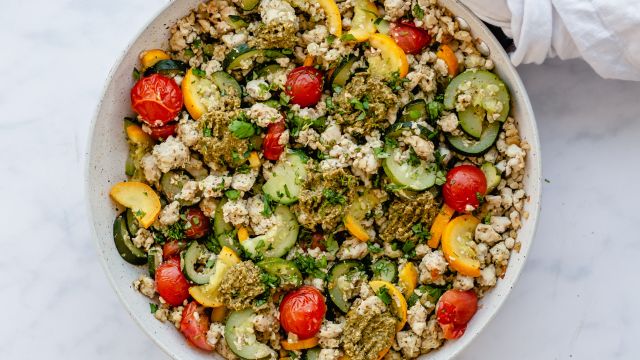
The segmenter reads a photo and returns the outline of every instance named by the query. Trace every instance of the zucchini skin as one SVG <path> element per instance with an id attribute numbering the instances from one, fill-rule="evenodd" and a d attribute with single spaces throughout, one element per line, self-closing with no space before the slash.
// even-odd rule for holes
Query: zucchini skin
<path id="1" fill-rule="evenodd" d="M 147 263 L 147 254 L 135 246 L 132 241 L 131 236 L 127 228 L 124 213 L 117 216 L 114 222 L 113 229 L 113 235 L 116 248 L 121 257 L 126 261 L 134 265 L 143 265 Z"/>
<path id="2" fill-rule="evenodd" d="M 447 132 L 445 137 L 452 150 L 460 154 L 470 156 L 477 156 L 485 153 L 494 145 L 498 138 L 502 123 L 495 121 L 484 128 L 480 140 L 472 139 L 465 135 L 459 136 L 454 136 Z M 476 145 L 468 146 L 464 146 L 465 142 L 474 142 Z"/>
<path id="3" fill-rule="evenodd" d="M 337 263 L 331 268 L 328 274 L 328 288 L 329 296 L 335 306 L 341 311 L 345 313 L 349 310 L 350 304 L 343 296 L 342 292 L 339 288 L 337 283 L 339 277 L 354 270 L 360 271 L 364 272 L 364 267 L 362 263 L 350 260 L 345 260 Z"/>

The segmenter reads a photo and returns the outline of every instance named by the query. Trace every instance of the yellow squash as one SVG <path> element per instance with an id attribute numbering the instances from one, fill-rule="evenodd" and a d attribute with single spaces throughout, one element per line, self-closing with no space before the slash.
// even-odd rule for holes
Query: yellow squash
<path id="1" fill-rule="evenodd" d="M 387 287 L 388 292 L 392 299 L 391 305 L 391 310 L 394 314 L 399 320 L 396 327 L 396 330 L 399 331 L 403 328 L 406 322 L 407 318 L 407 303 L 404 297 L 398 288 L 389 282 L 382 280 L 373 280 L 368 283 L 376 294 L 377 294 L 382 287 Z"/>
<path id="2" fill-rule="evenodd" d="M 340 12 L 338 7 L 334 0 L 317 0 L 318 3 L 323 10 L 327 19 L 327 26 L 330 34 L 338 37 L 342 36 L 342 22 Z"/>
<path id="3" fill-rule="evenodd" d="M 194 299 L 199 303 L 207 307 L 212 307 L 216 308 L 224 305 L 222 299 L 220 292 L 220 286 L 225 274 L 232 266 L 241 262 L 241 260 L 232 249 L 224 246 L 217 258 L 214 269 L 214 274 L 211 276 L 208 284 L 190 287 L 189 292 Z"/>
<path id="4" fill-rule="evenodd" d="M 455 218 L 448 223 L 444 231 L 442 238 L 442 248 L 445 258 L 451 267 L 463 275 L 467 276 L 476 277 L 480 276 L 480 262 L 475 251 L 474 239 L 475 230 L 480 221 L 472 215 L 463 215 Z"/>
<path id="5" fill-rule="evenodd" d="M 351 23 L 351 28 L 348 33 L 350 35 L 358 42 L 363 42 L 368 40 L 371 35 L 375 33 L 377 29 L 375 25 L 375 22 L 379 15 L 378 9 L 374 3 L 368 0 L 354 0 L 354 14 Z"/>
<path id="6" fill-rule="evenodd" d="M 161 203 L 158 194 L 147 184 L 140 182 L 121 182 L 116 184 L 111 188 L 110 195 L 116 202 L 125 207 L 130 208 L 142 227 L 147 228 L 155 222 L 161 209 Z"/>
<path id="7" fill-rule="evenodd" d="M 369 41 L 372 47 L 380 51 L 379 55 L 369 57 L 368 59 L 370 71 L 374 74 L 384 77 L 389 77 L 392 73 L 397 72 L 401 78 L 407 75 L 409 67 L 407 58 L 404 52 L 395 42 L 392 38 L 387 35 L 376 33 L 370 36 Z"/>

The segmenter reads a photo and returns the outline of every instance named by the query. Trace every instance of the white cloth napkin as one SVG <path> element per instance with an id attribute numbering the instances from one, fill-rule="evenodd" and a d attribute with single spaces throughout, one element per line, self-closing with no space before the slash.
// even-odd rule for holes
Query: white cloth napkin
<path id="1" fill-rule="evenodd" d="M 483 20 L 493 25 L 501 27 L 505 33 L 513 39 L 517 49 L 510 56 L 515 66 L 524 63 L 542 63 L 546 57 L 558 56 L 562 59 L 581 57 L 589 63 L 601 77 L 640 81 L 640 0 L 460 0 Z"/>

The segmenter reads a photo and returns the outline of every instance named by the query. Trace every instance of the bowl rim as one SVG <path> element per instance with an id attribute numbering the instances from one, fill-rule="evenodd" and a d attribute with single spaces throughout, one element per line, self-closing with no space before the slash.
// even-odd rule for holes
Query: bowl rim
<path id="1" fill-rule="evenodd" d="M 536 158 L 527 160 L 535 162 L 534 166 L 539 169 L 538 176 L 531 178 L 537 190 L 537 199 L 527 221 L 532 222 L 530 240 L 519 252 L 524 259 L 522 264 L 514 269 L 509 290 L 502 296 L 495 300 L 495 305 L 493 310 L 484 321 L 471 332 L 456 341 L 456 346 L 451 352 L 451 358 L 456 357 L 462 353 L 496 316 L 511 293 L 514 285 L 518 282 L 537 232 L 542 196 L 542 154 L 537 123 L 527 91 L 517 70 L 509 60 L 509 56 L 483 21 L 476 16 L 470 9 L 459 0 L 438 0 L 438 4 L 448 9 L 454 16 L 461 16 L 464 20 L 471 21 L 487 35 L 481 39 L 491 44 L 491 51 L 498 51 L 498 56 L 508 60 L 500 67 L 513 74 L 512 79 L 520 92 L 522 100 L 518 104 L 529 117 L 528 121 L 531 125 L 531 137 L 526 139 L 537 152 Z M 126 46 L 113 61 L 100 93 L 100 99 L 96 105 L 88 130 L 88 136 L 85 145 L 84 171 L 85 205 L 86 213 L 90 222 L 90 232 L 101 266 L 109 281 L 110 285 L 117 295 L 120 301 L 129 315 L 143 332 L 172 359 L 181 359 L 169 346 L 145 328 L 140 318 L 134 314 L 133 309 L 118 286 L 115 277 L 109 269 L 106 257 L 102 254 L 92 206 L 90 180 L 92 152 L 95 130 L 108 89 L 118 68 L 129 54 L 134 44 L 168 8 L 182 0 L 170 0 L 155 11 L 140 27 L 128 41 Z M 432 353 L 421 355 L 418 359 L 428 356 L 437 354 L 438 348 Z M 455 12 L 450 6 L 458 7 Z"/>

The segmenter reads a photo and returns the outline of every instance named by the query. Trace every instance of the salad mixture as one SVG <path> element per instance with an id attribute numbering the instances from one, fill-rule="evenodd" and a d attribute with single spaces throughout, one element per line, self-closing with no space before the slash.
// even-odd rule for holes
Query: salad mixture
<path id="1" fill-rule="evenodd" d="M 137 116 L 125 119 L 124 126 L 130 149 L 125 169 L 129 179 L 113 186 L 110 196 L 127 210 L 116 217 L 113 227 L 115 246 L 125 261 L 146 268 L 132 286 L 151 299 L 150 311 L 159 321 L 172 323 L 193 347 L 231 359 L 340 359 L 363 360 L 416 358 L 460 337 L 478 309 L 478 300 L 505 274 L 512 249 L 519 250 L 517 238 L 526 199 L 523 184 L 527 143 L 522 141 L 510 112 L 510 92 L 493 70 L 486 45 L 473 38 L 465 21 L 452 15 L 433 0 L 344 0 L 220 0 L 203 3 L 172 26 L 168 48 L 143 51 L 131 93 L 131 106 Z"/>

